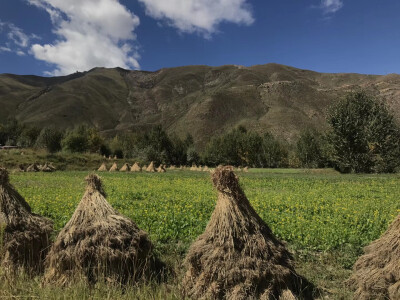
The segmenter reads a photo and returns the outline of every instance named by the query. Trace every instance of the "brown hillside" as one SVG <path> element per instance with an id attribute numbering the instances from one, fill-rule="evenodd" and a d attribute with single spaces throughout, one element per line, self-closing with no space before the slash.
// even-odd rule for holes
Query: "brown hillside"
<path id="1" fill-rule="evenodd" d="M 81 123 L 88 123 L 107 133 L 112 133 L 123 130 L 148 128 L 153 125 L 162 124 L 165 129 L 183 136 L 188 132 L 192 133 L 198 145 L 204 145 L 211 135 L 221 133 L 237 125 L 244 125 L 259 132 L 271 131 L 275 134 L 290 139 L 296 137 L 301 129 L 308 126 L 320 126 L 325 123 L 326 108 L 334 101 L 348 91 L 361 87 L 366 89 L 376 95 L 384 96 L 398 118 L 400 118 L 400 75 L 392 74 L 386 76 L 351 74 L 324 74 L 276 64 L 268 64 L 249 67 L 233 66 L 210 67 L 206 66 L 192 66 L 164 69 L 154 72 L 130 71 L 117 68 L 113 69 L 95 68 L 88 72 L 73 74 L 69 76 L 49 78 L 33 76 L 22 76 L 6 74 L 0 75 L 0 118 L 15 116 L 22 121 L 39 125 L 55 124 L 61 127 L 68 127 Z"/>

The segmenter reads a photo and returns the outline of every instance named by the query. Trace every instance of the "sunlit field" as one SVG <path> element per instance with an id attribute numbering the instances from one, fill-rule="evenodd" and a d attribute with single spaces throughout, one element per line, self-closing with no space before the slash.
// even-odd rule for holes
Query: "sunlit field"
<path id="1" fill-rule="evenodd" d="M 275 172 L 238 173 L 243 187 L 252 205 L 277 236 L 297 247 L 306 249 L 323 250 L 337 249 L 347 244 L 356 247 L 361 247 L 377 237 L 384 231 L 400 210 L 400 204 L 398 200 L 399 176 L 312 174 L 304 172 L 286 174 L 279 170 Z M 216 201 L 216 193 L 212 186 L 209 173 L 181 171 L 172 171 L 162 174 L 136 173 L 99 173 L 102 178 L 109 202 L 121 213 L 133 219 L 140 227 L 148 232 L 152 239 L 161 243 L 174 241 L 191 242 L 203 231 L 212 212 Z M 34 212 L 50 218 L 55 221 L 55 229 L 60 230 L 70 218 L 83 194 L 85 187 L 84 179 L 88 172 L 57 172 L 55 173 L 19 173 L 11 176 L 11 181 L 32 207 Z"/>
<path id="2" fill-rule="evenodd" d="M 339 175 L 333 171 L 289 170 L 252 170 L 248 173 L 238 172 L 243 189 L 254 208 L 279 238 L 287 242 L 290 249 L 295 253 L 298 269 L 322 289 L 322 293 L 330 299 L 346 298 L 350 295 L 342 283 L 349 274 L 352 264 L 366 244 L 377 238 L 387 229 L 388 225 L 400 211 L 400 203 L 398 199 L 400 178 L 396 175 Z M 189 245 L 204 230 L 213 210 L 217 195 L 212 186 L 209 173 L 176 170 L 161 174 L 137 173 L 98 173 L 102 177 L 108 201 L 122 214 L 134 220 L 140 228 L 148 232 L 161 256 L 168 257 L 178 270 L 180 261 Z M 34 212 L 50 218 L 55 222 L 55 228 L 58 232 L 70 218 L 83 194 L 85 187 L 84 179 L 88 172 L 58 172 L 54 173 L 16 173 L 11 175 L 10 181 L 25 198 L 32 208 Z M 158 289 L 151 297 L 166 297 L 169 292 L 161 293 Z M 327 263 L 332 270 L 317 267 Z"/>

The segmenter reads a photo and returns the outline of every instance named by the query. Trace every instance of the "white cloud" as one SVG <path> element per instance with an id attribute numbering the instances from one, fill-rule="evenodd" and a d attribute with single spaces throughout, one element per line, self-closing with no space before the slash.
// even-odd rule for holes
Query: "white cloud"
<path id="1" fill-rule="evenodd" d="M 4 22 L 0 20 L 0 33 L 4 33 L 6 37 L 8 40 L 7 44 L 7 48 L 11 51 L 12 51 L 13 46 L 16 46 L 24 48 L 28 47 L 32 39 L 38 39 L 38 36 L 33 34 L 29 35 L 24 32 L 23 30 L 12 23 L 8 22 Z"/>
<path id="2" fill-rule="evenodd" d="M 208 36 L 218 30 L 218 25 L 223 22 L 232 22 L 232 23 L 248 25 L 252 24 L 254 21 L 250 7 L 246 0 L 159 0 L 138 0 L 145 5 L 147 14 L 154 18 L 167 21 L 167 23 L 181 31 L 190 33 L 197 32 Z"/>
<path id="3" fill-rule="evenodd" d="M 21 50 L 17 50 L 16 54 L 19 56 L 25 56 L 26 55 L 25 52 L 24 52 Z"/>
<path id="4" fill-rule="evenodd" d="M 21 29 L 13 24 L 9 23 L 8 25 L 9 27 L 8 38 L 14 42 L 17 45 L 21 47 L 27 47 L 30 39 Z"/>
<path id="5" fill-rule="evenodd" d="M 321 0 L 321 8 L 324 12 L 326 14 L 334 13 L 341 9 L 343 6 L 344 5 L 342 0 Z"/>
<path id="6" fill-rule="evenodd" d="M 12 52 L 12 50 L 8 47 L 4 46 L 0 46 L 0 53 L 3 52 Z"/>
<path id="7" fill-rule="evenodd" d="M 59 38 L 52 44 L 35 44 L 31 47 L 31 51 L 35 58 L 57 65 L 55 69 L 49 73 L 53 75 L 63 75 L 72 73 L 76 71 L 85 71 L 94 67 L 108 67 L 139 68 L 137 51 L 130 45 L 136 38 L 134 31 L 139 24 L 139 18 L 116 0 L 26 0 L 31 4 L 46 10 L 49 14 L 54 26 L 54 32 Z"/>

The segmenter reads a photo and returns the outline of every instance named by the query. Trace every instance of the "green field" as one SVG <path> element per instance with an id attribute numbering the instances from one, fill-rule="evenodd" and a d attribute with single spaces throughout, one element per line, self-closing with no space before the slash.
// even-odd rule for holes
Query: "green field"
<path id="1" fill-rule="evenodd" d="M 297 269 L 320 288 L 322 296 L 331 299 L 350 299 L 350 293 L 342 283 L 350 274 L 352 265 L 364 246 L 379 236 L 400 211 L 400 203 L 397 198 L 399 190 L 399 175 L 340 175 L 332 171 L 292 170 L 253 170 L 249 173 L 239 173 L 243 189 L 255 209 L 280 239 L 285 240 L 296 258 Z M 209 173 L 182 171 L 172 171 L 162 174 L 134 173 L 101 173 L 108 200 L 119 212 L 131 218 L 143 229 L 147 231 L 156 245 L 157 251 L 175 269 L 180 270 L 180 263 L 189 245 L 204 229 L 214 208 L 217 193 L 212 186 Z M 11 182 L 26 199 L 35 212 L 50 218 L 55 221 L 55 230 L 60 230 L 70 218 L 85 189 L 84 178 L 89 172 L 58 172 L 54 173 L 16 173 L 11 175 Z M 18 287 L 15 291 L 0 286 L 0 298 L 13 296 L 23 297 L 47 297 L 60 299 L 80 296 L 87 299 L 102 298 L 114 299 L 119 298 L 133 299 L 146 298 L 179 298 L 179 270 L 176 278 L 171 278 L 169 282 L 160 286 L 142 286 L 134 287 L 130 297 L 128 292 L 119 294 L 117 290 L 109 291 L 104 287 L 99 287 L 94 291 L 81 287 L 57 293 L 48 288 L 39 290 L 40 278 L 13 284 Z"/>

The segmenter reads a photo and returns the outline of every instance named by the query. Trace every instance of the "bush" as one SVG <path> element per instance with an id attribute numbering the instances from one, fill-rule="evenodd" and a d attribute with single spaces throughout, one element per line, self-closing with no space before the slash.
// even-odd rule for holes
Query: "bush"
<path id="1" fill-rule="evenodd" d="M 288 152 L 284 145 L 277 141 L 271 134 L 267 133 L 262 138 L 258 133 L 247 131 L 244 127 L 240 127 L 221 136 L 212 138 L 206 147 L 204 154 L 204 160 L 206 164 L 214 166 L 219 164 L 240 166 L 265 167 L 280 167 L 287 166 L 288 160 Z"/>
<path id="2" fill-rule="evenodd" d="M 53 127 L 46 127 L 41 130 L 41 131 L 36 143 L 36 146 L 40 148 L 45 148 L 48 152 L 52 153 L 60 151 L 62 149 L 61 145 L 61 141 L 63 138 L 63 132 L 62 132 L 58 130 Z"/>
<path id="3" fill-rule="evenodd" d="M 194 164 L 198 165 L 200 162 L 200 156 L 198 152 L 197 152 L 193 146 L 191 147 L 189 147 L 187 151 L 187 156 L 186 160 L 189 165 L 193 165 Z"/>
<path id="4" fill-rule="evenodd" d="M 323 167 L 324 165 L 324 161 L 322 151 L 322 138 L 320 133 L 314 129 L 307 129 L 301 133 L 300 137 L 296 144 L 296 154 L 299 160 L 302 167 L 310 168 Z"/>
<path id="5" fill-rule="evenodd" d="M 39 136 L 41 131 L 39 128 L 35 127 L 25 127 L 22 131 L 20 137 L 19 136 L 17 145 L 21 147 L 33 147 L 35 144 Z"/>
<path id="6" fill-rule="evenodd" d="M 64 151 L 71 152 L 76 153 L 74 152 L 82 153 L 87 152 L 89 148 L 89 143 L 88 128 L 85 126 L 80 125 L 82 126 L 78 126 L 71 130 L 68 130 L 63 140 L 62 141 L 62 147 Z"/>
<path id="7" fill-rule="evenodd" d="M 4 124 L 0 124 L 0 145 L 17 145 L 18 140 L 24 127 L 14 118 L 8 118 Z"/>
<path id="8" fill-rule="evenodd" d="M 278 141 L 271 133 L 267 133 L 263 135 L 262 146 L 262 167 L 271 168 L 288 167 L 288 159 L 289 155 L 288 151 L 285 146 Z"/>
<path id="9" fill-rule="evenodd" d="M 400 159 L 399 129 L 394 120 L 393 116 L 383 102 L 377 100 L 363 92 L 354 92 L 349 94 L 330 109 L 328 120 L 330 127 L 328 138 L 332 151 L 332 155 L 331 159 L 335 167 L 342 172 L 368 173 L 373 172 L 394 172 L 399 165 Z"/>

